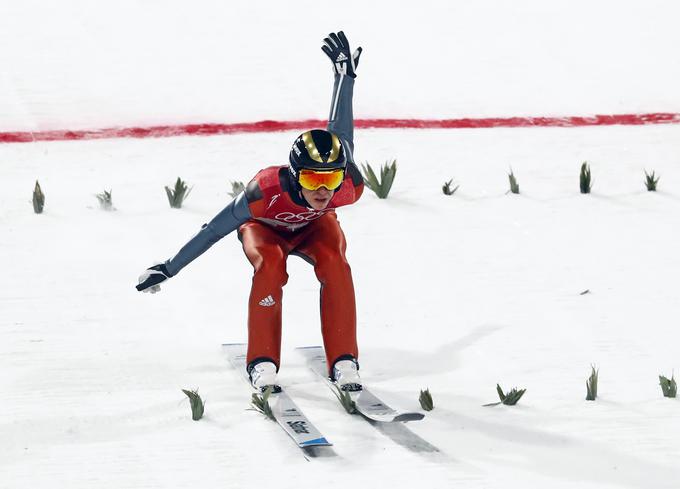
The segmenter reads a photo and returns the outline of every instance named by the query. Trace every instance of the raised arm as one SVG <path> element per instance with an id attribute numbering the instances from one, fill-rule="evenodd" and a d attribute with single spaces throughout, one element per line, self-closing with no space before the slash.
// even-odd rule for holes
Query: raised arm
<path id="1" fill-rule="evenodd" d="M 323 51 L 332 61 L 335 74 L 334 86 L 327 129 L 337 135 L 342 141 L 349 162 L 354 163 L 353 153 L 354 149 L 353 134 L 353 113 L 352 104 L 354 80 L 356 76 L 356 70 L 362 50 L 361 46 L 351 53 L 349 43 L 343 31 L 341 31 L 336 34 L 332 33 L 324 40 Z"/>
<path id="2" fill-rule="evenodd" d="M 353 112 L 352 103 L 354 79 L 341 74 L 336 74 L 334 84 L 333 93 L 327 129 L 337 135 L 343 143 L 345 151 L 348 161 L 354 162 L 353 153 L 354 149 L 353 134 Z"/>

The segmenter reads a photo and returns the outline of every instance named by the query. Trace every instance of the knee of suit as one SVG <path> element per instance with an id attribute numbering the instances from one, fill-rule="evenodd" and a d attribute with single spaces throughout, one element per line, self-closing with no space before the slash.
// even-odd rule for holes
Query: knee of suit
<path id="1" fill-rule="evenodd" d="M 274 268 L 280 268 L 285 271 L 287 257 L 281 248 L 277 246 L 263 245 L 255 248 L 255 252 L 252 257 L 251 261 L 255 269 L 255 273 L 259 272 L 261 268 L 265 267 Z"/>
<path id="2" fill-rule="evenodd" d="M 265 260 L 255 271 L 253 279 L 256 282 L 265 282 L 270 287 L 283 287 L 287 282 L 289 277 L 286 270 L 285 262 L 270 262 Z"/>
<path id="3" fill-rule="evenodd" d="M 330 252 L 328 253 L 322 253 L 318 255 L 315 265 L 315 272 L 318 279 L 321 283 L 326 283 L 330 280 L 351 277 L 351 268 L 345 256 L 338 252 Z"/>

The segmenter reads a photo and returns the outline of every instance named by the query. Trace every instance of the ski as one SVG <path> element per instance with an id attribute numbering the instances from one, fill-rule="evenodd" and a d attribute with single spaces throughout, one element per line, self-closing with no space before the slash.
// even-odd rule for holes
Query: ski
<path id="1" fill-rule="evenodd" d="M 332 445 L 310 421 L 298 407 L 286 391 L 282 388 L 280 392 L 273 392 L 268 399 L 276 421 L 281 428 L 287 433 L 300 448 L 305 448 Z M 250 386 L 250 382 L 246 370 L 246 345 L 242 343 L 223 344 L 222 349 L 226 354 L 232 367 L 239 372 Z"/>
<path id="2" fill-rule="evenodd" d="M 401 412 L 394 409 L 386 404 L 364 386 L 361 391 L 353 392 L 349 392 L 350 396 L 355 404 L 357 410 L 365 417 L 371 420 L 381 422 L 404 422 L 420 420 L 424 418 L 424 414 L 417 412 Z M 319 346 L 313 346 L 309 347 L 301 347 L 297 349 L 305 359 L 308 367 L 315 373 L 323 379 L 326 384 L 333 392 L 337 392 L 337 388 L 333 382 L 329 379 L 325 353 L 323 347 Z"/>

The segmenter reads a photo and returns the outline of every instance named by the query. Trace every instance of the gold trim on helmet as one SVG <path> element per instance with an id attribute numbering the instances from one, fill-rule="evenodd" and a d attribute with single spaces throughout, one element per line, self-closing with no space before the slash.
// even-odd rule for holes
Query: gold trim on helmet
<path id="1" fill-rule="evenodd" d="M 336 135 L 331 133 L 331 139 L 332 147 L 329 155 L 326 159 L 320 154 L 313 139 L 311 131 L 307 131 L 301 135 L 302 140 L 311 159 L 320 163 L 332 163 L 336 161 L 339 156 L 341 147 L 341 143 L 339 139 Z"/>

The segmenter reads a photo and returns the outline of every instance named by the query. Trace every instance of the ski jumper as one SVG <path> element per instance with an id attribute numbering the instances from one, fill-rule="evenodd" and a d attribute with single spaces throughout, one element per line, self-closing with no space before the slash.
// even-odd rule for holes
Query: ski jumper
<path id="1" fill-rule="evenodd" d="M 328 129 L 341 139 L 347 162 L 344 180 L 325 209 L 315 210 L 306 202 L 287 166 L 272 166 L 261 170 L 238 196 L 180 250 L 176 256 L 166 262 L 167 269 L 173 276 L 220 239 L 237 229 L 245 253 L 254 270 L 248 308 L 248 343 L 247 362 L 249 366 L 262 361 L 273 361 L 278 369 L 280 362 L 282 319 L 282 288 L 287 282 L 286 261 L 289 254 L 299 256 L 312 264 L 320 284 L 321 329 L 329 370 L 339 358 L 358 357 L 356 334 L 356 311 L 354 290 L 350 267 L 345 257 L 346 241 L 335 212 L 335 208 L 357 202 L 363 191 L 363 178 L 353 159 L 353 122 L 352 101 L 354 78 L 336 73 Z"/>

